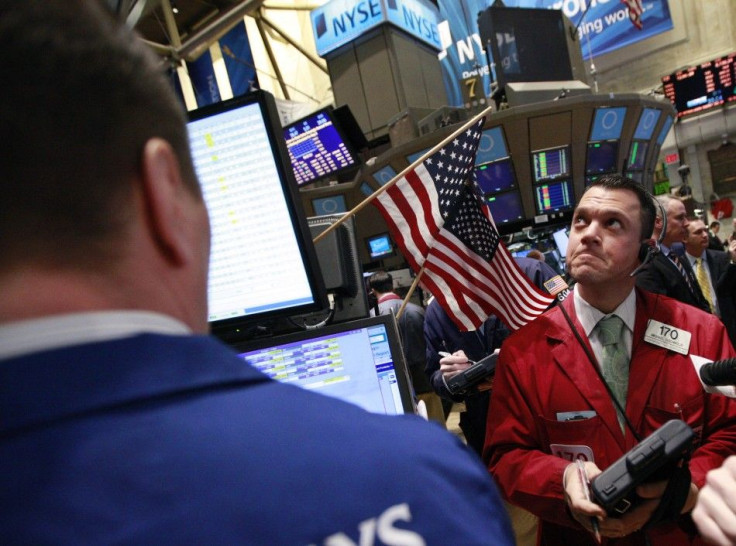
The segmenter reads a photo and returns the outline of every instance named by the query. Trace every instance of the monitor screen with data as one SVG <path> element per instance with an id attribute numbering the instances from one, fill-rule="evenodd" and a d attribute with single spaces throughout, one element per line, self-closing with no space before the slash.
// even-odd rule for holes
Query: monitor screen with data
<path id="1" fill-rule="evenodd" d="M 252 343 L 235 345 L 235 349 L 241 358 L 275 380 L 291 384 L 352 403 L 372 412 L 393 415 L 415 412 L 406 367 L 397 332 L 393 315 L 380 315 L 316 329 L 265 339 Z"/>
<path id="2" fill-rule="evenodd" d="M 300 200 L 296 199 L 295 184 L 289 182 L 285 151 L 273 98 L 264 92 L 257 92 L 190 112 L 188 130 L 193 159 L 210 217 L 212 238 L 208 292 L 209 318 L 214 333 L 271 318 L 319 310 L 324 307 L 326 299 L 319 269 Z"/>

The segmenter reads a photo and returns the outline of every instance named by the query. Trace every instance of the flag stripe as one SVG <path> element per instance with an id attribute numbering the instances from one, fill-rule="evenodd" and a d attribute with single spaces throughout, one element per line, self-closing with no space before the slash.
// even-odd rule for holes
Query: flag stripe
<path id="1" fill-rule="evenodd" d="M 490 314 L 495 313 L 512 329 L 517 329 L 544 312 L 553 299 L 536 288 L 523 273 L 502 243 L 488 210 L 469 184 L 484 120 L 479 120 L 475 125 L 443 142 L 442 147 L 380 194 L 373 202 L 382 214 L 398 246 L 415 272 L 424 267 L 423 284 L 434 296 L 461 330 L 477 329 Z"/>

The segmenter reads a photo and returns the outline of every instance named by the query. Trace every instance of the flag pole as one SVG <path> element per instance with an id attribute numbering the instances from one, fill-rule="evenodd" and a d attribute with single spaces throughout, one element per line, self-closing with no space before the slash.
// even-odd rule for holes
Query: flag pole
<path id="1" fill-rule="evenodd" d="M 349 218 L 367 206 L 373 200 L 398 182 L 403 176 L 414 168 L 428 157 L 436 152 L 446 144 L 462 133 L 486 115 L 492 113 L 492 107 L 489 107 L 477 114 L 458 129 L 446 137 L 399 173 L 388 182 L 382 186 L 349 211 L 344 214 L 339 220 L 317 235 L 313 240 L 315 244 Z"/>
<path id="2" fill-rule="evenodd" d="M 397 320 L 401 316 L 418 284 L 424 272 L 426 261 L 421 267 L 419 271 L 416 275 L 414 280 L 396 315 Z"/>

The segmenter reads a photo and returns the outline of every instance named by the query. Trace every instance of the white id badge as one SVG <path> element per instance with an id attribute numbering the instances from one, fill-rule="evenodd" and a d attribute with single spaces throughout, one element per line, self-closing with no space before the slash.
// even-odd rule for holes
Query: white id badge
<path id="1" fill-rule="evenodd" d="M 688 355 L 691 339 L 691 333 L 685 330 L 679 329 L 655 320 L 649 319 L 644 338 L 645 341 L 652 344 L 684 355 Z"/>

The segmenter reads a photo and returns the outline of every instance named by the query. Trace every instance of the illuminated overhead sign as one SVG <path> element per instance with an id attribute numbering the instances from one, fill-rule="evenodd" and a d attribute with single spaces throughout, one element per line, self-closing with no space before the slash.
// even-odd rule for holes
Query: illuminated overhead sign
<path id="1" fill-rule="evenodd" d="M 441 49 L 438 30 L 439 10 L 427 0 L 333 0 L 312 11 L 310 15 L 318 54 L 322 56 L 352 41 L 381 24 L 390 23 L 437 50 Z"/>

